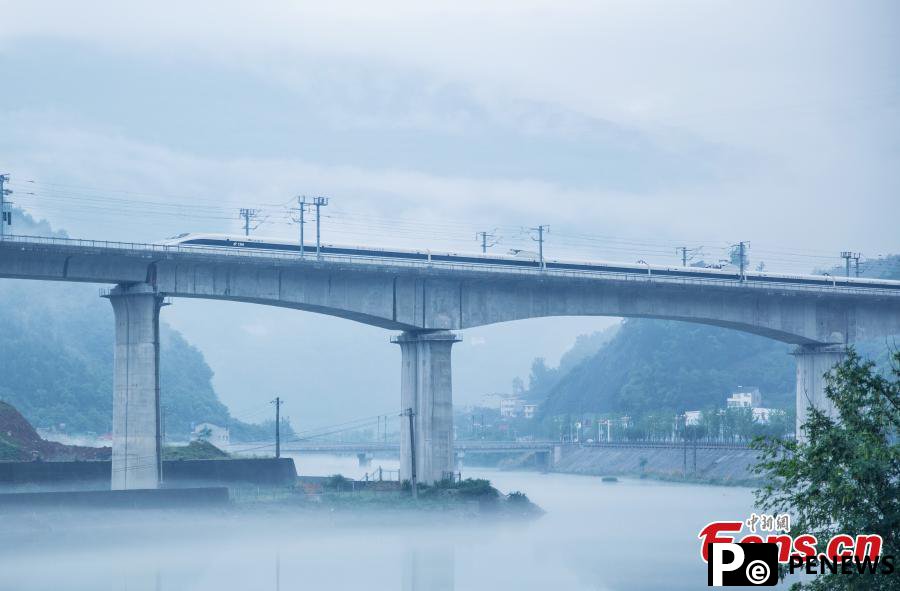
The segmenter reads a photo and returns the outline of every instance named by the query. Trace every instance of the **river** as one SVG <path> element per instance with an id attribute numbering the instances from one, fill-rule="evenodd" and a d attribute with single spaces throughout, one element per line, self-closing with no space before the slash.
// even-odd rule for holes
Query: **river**
<path id="1" fill-rule="evenodd" d="M 544 590 L 655 590 L 706 589 L 706 568 L 699 558 L 698 531 L 712 519 L 744 519 L 752 509 L 752 492 L 746 488 L 691 485 L 632 479 L 607 484 L 594 477 L 468 468 L 463 476 L 488 478 L 503 491 L 521 490 L 547 511 L 542 518 L 527 523 L 463 522 L 413 514 L 366 517 L 322 515 L 314 519 L 286 519 L 280 514 L 237 517 L 230 513 L 152 514 L 139 522 L 134 514 L 91 517 L 90 527 L 78 525 L 75 517 L 60 522 L 33 516 L 43 527 L 18 545 L 7 537 L 0 549 L 0 590 L 45 590 L 210 590 L 382 589 L 395 591 Z M 355 457 L 297 457 L 300 473 L 361 475 Z M 396 462 L 375 460 L 374 466 L 396 467 Z"/>

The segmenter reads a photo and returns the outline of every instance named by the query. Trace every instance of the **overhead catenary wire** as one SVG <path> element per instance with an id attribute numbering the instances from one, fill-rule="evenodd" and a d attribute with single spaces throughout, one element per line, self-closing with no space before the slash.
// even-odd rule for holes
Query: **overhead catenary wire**
<path id="1" fill-rule="evenodd" d="M 24 205 L 45 215 L 54 215 L 82 222 L 120 218 L 125 216 L 159 220 L 159 224 L 171 225 L 164 220 L 195 221 L 207 227 L 211 225 L 235 224 L 234 205 L 230 203 L 192 195 L 86 186 L 82 184 L 18 180 L 12 175 L 10 186 L 33 194 L 35 198 Z M 328 244 L 336 240 L 362 245 L 368 242 L 411 241 L 424 243 L 426 248 L 435 243 L 461 245 L 460 251 L 476 250 L 472 245 L 473 224 L 470 220 L 438 219 L 415 220 L 404 217 L 351 211 L 331 206 L 331 212 L 322 214 L 322 221 L 328 223 Z M 653 240 L 585 233 L 558 227 L 547 241 L 546 259 L 550 260 L 576 257 L 585 259 L 629 262 L 650 257 L 656 262 L 678 264 L 672 249 L 680 243 L 705 244 L 703 258 L 709 264 L 727 258 L 728 242 L 720 240 Z M 839 249 L 834 252 L 799 248 L 754 248 L 754 259 L 765 261 L 767 269 L 777 267 L 790 272 L 809 273 L 816 269 L 833 268 L 839 261 Z M 266 218 L 259 221 L 261 226 L 277 229 L 295 227 L 295 222 L 291 217 L 294 197 L 282 200 L 257 200 L 253 204 L 265 211 Z M 497 235 L 507 246 L 514 247 L 529 243 L 521 225 L 495 224 Z M 862 273 L 871 268 L 871 257 L 860 260 L 859 266 Z M 182 226 L 176 231 L 191 230 Z M 223 231 L 234 230 L 232 225 Z"/>

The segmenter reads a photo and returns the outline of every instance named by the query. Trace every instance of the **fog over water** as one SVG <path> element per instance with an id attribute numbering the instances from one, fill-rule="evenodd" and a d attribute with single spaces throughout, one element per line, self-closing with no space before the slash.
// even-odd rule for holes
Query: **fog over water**
<path id="1" fill-rule="evenodd" d="M 20 591 L 62 589 L 77 591 L 117 590 L 342 589 L 438 590 L 503 589 L 705 589 L 706 568 L 699 558 L 698 531 L 711 520 L 744 518 L 752 509 L 752 492 L 747 488 L 702 486 L 627 479 L 616 483 L 603 483 L 596 477 L 469 468 L 463 476 L 489 478 L 501 491 L 523 490 L 547 512 L 536 521 L 510 523 L 481 518 L 444 517 L 435 513 L 309 511 L 281 509 L 259 505 L 242 510 L 111 512 L 62 516 L 36 513 L 4 520 L 12 529 L 0 544 L 0 589 Z M 360 475 L 355 457 L 306 456 L 297 462 L 304 473 Z M 394 463 L 375 459 L 372 467 Z"/>

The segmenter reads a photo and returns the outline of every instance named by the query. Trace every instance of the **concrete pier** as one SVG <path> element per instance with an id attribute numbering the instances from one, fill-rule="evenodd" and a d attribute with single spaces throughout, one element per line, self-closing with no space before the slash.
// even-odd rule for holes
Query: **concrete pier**
<path id="1" fill-rule="evenodd" d="M 401 409 L 411 408 L 415 414 L 414 419 L 416 446 L 416 470 L 418 482 L 429 484 L 439 481 L 454 471 L 451 363 L 451 346 L 460 340 L 454 333 L 447 331 L 407 331 L 392 340 L 401 346 Z M 407 417 L 402 417 L 400 432 L 400 480 L 410 480 L 410 437 Z"/>
<path id="2" fill-rule="evenodd" d="M 793 352 L 797 363 L 796 400 L 796 432 L 798 439 L 802 437 L 801 427 L 806 421 L 808 407 L 812 406 L 822 410 L 831 416 L 837 414 L 834 406 L 825 394 L 826 374 L 831 371 L 834 365 L 844 360 L 846 349 L 845 345 L 806 345 L 797 347 Z"/>
<path id="3" fill-rule="evenodd" d="M 112 469 L 111 488 L 115 490 L 138 489 L 156 489 L 161 479 L 159 376 L 159 312 L 164 300 L 148 284 L 118 285 L 107 296 L 113 307 L 115 318 L 115 341 L 113 395 Z"/>

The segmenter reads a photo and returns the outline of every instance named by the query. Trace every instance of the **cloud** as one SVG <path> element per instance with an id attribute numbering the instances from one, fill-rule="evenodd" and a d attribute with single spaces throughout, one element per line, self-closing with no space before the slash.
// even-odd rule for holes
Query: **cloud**
<path id="1" fill-rule="evenodd" d="M 329 215 L 356 215 L 344 222 L 342 240 L 418 241 L 410 220 L 446 227 L 426 234 L 439 246 L 463 248 L 474 228 L 551 223 L 559 250 L 575 253 L 574 238 L 565 245 L 561 233 L 606 235 L 650 244 L 641 255 L 667 257 L 672 242 L 726 245 L 742 238 L 783 250 L 811 249 L 828 253 L 850 247 L 875 253 L 895 249 L 890 222 L 900 211 L 894 196 L 900 187 L 896 68 L 895 6 L 887 1 L 852 7 L 838 2 L 679 3 L 615 1 L 571 5 L 534 1 L 489 3 L 277 3 L 127 3 L 16 3 L 5 14 L 18 25 L 0 32 L 0 50 L 15 70 L 27 46 L 32 77 L 14 81 L 28 99 L 4 96 L 8 138 L 0 148 L 17 174 L 52 176 L 85 183 L 216 201 L 229 205 L 284 202 L 301 191 L 335 196 Z M 234 225 L 234 219 L 191 225 L 206 228 Z M 594 256 L 614 258 L 626 249 L 609 249 Z M 60 62 L 83 77 L 65 78 Z M 95 71 L 78 70 L 78 62 L 97 65 Z M 58 60 L 59 50 L 76 56 L 70 61 Z M 57 54 L 34 51 L 56 44 Z"/>
<path id="2" fill-rule="evenodd" d="M 835 237 L 849 236 L 873 250 L 891 248 L 890 218 L 878 214 L 877 203 L 855 221 L 847 219 L 844 208 L 819 207 L 817 196 L 792 198 L 773 179 L 761 179 L 745 186 L 721 184 L 644 193 L 569 187 L 541 179 L 485 178 L 434 175 L 411 170 L 372 169 L 358 166 L 327 165 L 286 158 L 213 158 L 132 140 L 34 120 L 27 116 L 8 119 L 2 123 L 19 142 L 15 151 L 0 150 L 0 155 L 21 178 L 64 179 L 64 188 L 43 184 L 43 192 L 22 202 L 34 215 L 44 216 L 73 235 L 123 240 L 153 240 L 187 231 L 239 231 L 237 208 L 258 206 L 271 217 L 258 233 L 295 237 L 297 230 L 284 211 L 299 191 L 333 196 L 323 224 L 327 242 L 475 251 L 474 230 L 497 228 L 504 241 L 499 248 L 534 247 L 525 228 L 544 222 L 552 225 L 547 247 L 552 256 L 632 261 L 641 258 L 662 262 L 674 261 L 673 244 L 680 240 L 703 245 L 714 260 L 740 235 L 773 254 L 763 255 L 769 269 L 807 270 L 818 262 L 778 251 L 792 245 L 819 247 Z M 94 202 L 98 194 L 79 192 L 78 187 L 109 187 L 111 202 Z M 145 199 L 186 204 L 183 211 L 138 204 Z M 803 222 L 812 208 L 816 223 Z M 864 218 L 870 231 L 861 226 Z"/>
<path id="3" fill-rule="evenodd" d="M 168 58 L 225 62 L 259 71 L 293 72 L 298 80 L 310 60 L 363 62 L 376 66 L 390 64 L 399 68 L 486 89 L 504 88 L 521 97 L 563 105 L 576 111 L 609 118 L 750 129 L 735 112 L 797 105 L 836 92 L 843 78 L 863 82 L 885 76 L 894 59 L 883 52 L 896 44 L 889 35 L 897 7 L 888 1 L 849 7 L 841 2 L 721 2 L 613 1 L 565 5 L 547 1 L 422 3 L 405 1 L 369 2 L 298 3 L 278 2 L 248 4 L 235 1 L 211 3 L 141 2 L 113 5 L 99 1 L 72 4 L 67 2 L 18 3 L 5 8 L 8 20 L 17 24 L 2 32 L 7 45 L 28 37 L 61 38 Z"/>

